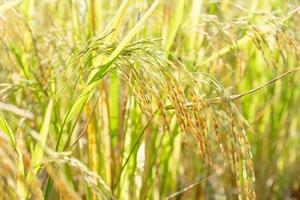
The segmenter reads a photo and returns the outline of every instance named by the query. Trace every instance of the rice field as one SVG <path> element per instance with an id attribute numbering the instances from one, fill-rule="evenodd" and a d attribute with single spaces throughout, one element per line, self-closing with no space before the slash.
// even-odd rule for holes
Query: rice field
<path id="1" fill-rule="evenodd" d="M 194 200 L 226 199 L 253 200 L 295 200 L 300 199 L 300 2 L 296 0 L 252 0 L 86 0 L 0 0 L 0 199 L 36 199 L 55 200 L 59 199 L 116 200 Z"/>

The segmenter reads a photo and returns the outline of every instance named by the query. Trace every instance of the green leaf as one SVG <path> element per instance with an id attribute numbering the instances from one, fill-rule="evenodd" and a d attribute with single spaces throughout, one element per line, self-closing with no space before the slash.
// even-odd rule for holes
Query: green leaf
<path id="1" fill-rule="evenodd" d="M 14 135 L 11 129 L 7 123 L 4 117 L 0 111 L 0 130 L 9 137 L 11 144 L 15 147 L 16 147 Z"/>
<path id="2" fill-rule="evenodd" d="M 175 12 L 172 18 L 169 31 L 168 32 L 166 43 L 166 49 L 165 47 L 166 52 L 168 52 L 170 49 L 174 41 L 179 28 L 182 21 L 184 10 L 184 0 L 179 0 L 177 3 L 175 10 Z M 165 53 L 167 54 L 169 53 Z"/>
<path id="3" fill-rule="evenodd" d="M 48 106 L 45 114 L 44 119 L 40 132 L 38 139 L 38 141 L 34 149 L 32 156 L 32 165 L 35 167 L 40 164 L 41 160 L 42 162 L 43 152 L 43 146 L 45 146 L 48 134 L 51 121 L 51 116 L 53 108 L 54 101 L 51 99 L 48 104 Z M 38 169 L 37 167 L 34 172 L 36 173 Z M 34 173 L 33 175 L 35 175 Z"/>

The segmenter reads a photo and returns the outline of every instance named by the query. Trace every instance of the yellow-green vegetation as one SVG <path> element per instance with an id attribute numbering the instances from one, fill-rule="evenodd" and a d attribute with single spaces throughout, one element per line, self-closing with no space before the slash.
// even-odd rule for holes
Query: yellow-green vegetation
<path id="1" fill-rule="evenodd" d="M 0 5 L 0 199 L 122 199 L 126 200 L 169 199 L 300 199 L 300 28 L 300 3 L 296 0 L 259 1 L 231 0 L 214 1 L 206 0 L 1 0 Z"/>

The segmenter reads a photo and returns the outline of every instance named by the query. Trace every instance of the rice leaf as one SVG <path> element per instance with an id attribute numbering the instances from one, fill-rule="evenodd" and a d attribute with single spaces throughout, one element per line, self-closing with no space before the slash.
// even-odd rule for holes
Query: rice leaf
<path id="1" fill-rule="evenodd" d="M 36 145 L 32 154 L 32 166 L 35 167 L 35 168 L 34 172 L 33 177 L 38 170 L 40 168 L 38 167 L 42 160 L 44 152 L 43 150 L 43 146 L 45 146 L 51 122 L 51 117 L 54 103 L 55 102 L 51 99 L 48 104 L 46 112 L 44 118 L 42 126 L 40 130 L 40 135 L 39 133 L 38 141 Z"/>
<path id="2" fill-rule="evenodd" d="M 11 145 L 13 145 L 13 147 L 17 147 L 16 146 L 14 135 L 11 129 L 5 119 L 2 113 L 0 111 L 0 130 L 8 136 L 10 140 Z"/>
<path id="3" fill-rule="evenodd" d="M 166 46 L 165 48 L 166 52 L 168 52 L 170 50 L 171 46 L 173 43 L 182 21 L 184 12 L 184 0 L 179 0 L 177 2 L 175 10 L 174 15 L 172 15 L 171 23 L 170 24 L 168 33 L 166 42 Z M 167 54 L 169 53 L 165 53 Z"/>

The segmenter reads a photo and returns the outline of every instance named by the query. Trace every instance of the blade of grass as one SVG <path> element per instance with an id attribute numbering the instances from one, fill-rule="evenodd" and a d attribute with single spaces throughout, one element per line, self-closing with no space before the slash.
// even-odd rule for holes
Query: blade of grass
<path id="1" fill-rule="evenodd" d="M 165 53 L 166 57 L 169 53 L 168 53 L 175 39 L 177 33 L 182 21 L 184 10 L 184 0 L 180 0 L 176 2 L 178 3 L 177 4 L 175 10 L 174 15 L 172 15 L 172 18 L 170 23 L 169 30 L 167 36 L 165 50 L 166 50 Z"/>
<path id="2" fill-rule="evenodd" d="M 14 135 L 11 129 L 5 119 L 1 112 L 0 113 L 0 130 L 9 137 L 11 145 L 15 148 L 16 146 Z"/>
<path id="3" fill-rule="evenodd" d="M 121 29 L 121 25 L 124 19 L 125 14 L 132 0 L 123 0 L 121 5 L 116 14 L 112 20 L 112 26 L 107 27 L 114 30 L 111 35 L 107 38 L 107 42 L 108 41 L 111 43 L 115 42 L 118 35 Z M 107 30 L 108 32 L 111 30 Z"/>
<path id="4" fill-rule="evenodd" d="M 29 173 L 27 177 L 28 182 L 30 183 L 33 177 L 35 176 L 39 169 L 39 164 L 41 163 L 43 156 L 44 152 L 43 150 L 43 146 L 45 146 L 47 138 L 49 131 L 51 120 L 51 116 L 53 108 L 54 101 L 51 99 L 48 104 L 45 114 L 43 122 L 38 139 L 38 143 L 36 144 L 32 154 L 32 159 L 31 163 L 34 168 L 33 170 L 33 174 Z"/>

